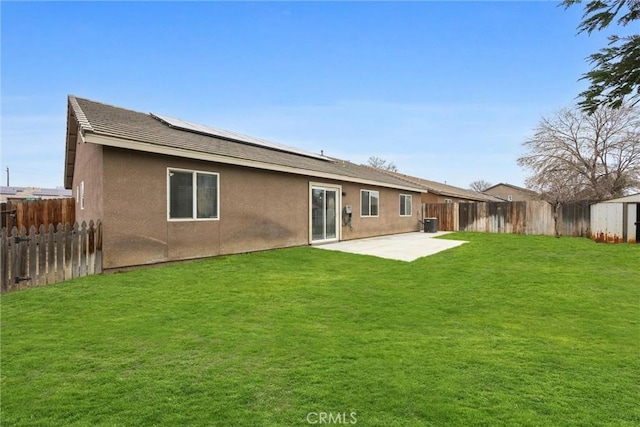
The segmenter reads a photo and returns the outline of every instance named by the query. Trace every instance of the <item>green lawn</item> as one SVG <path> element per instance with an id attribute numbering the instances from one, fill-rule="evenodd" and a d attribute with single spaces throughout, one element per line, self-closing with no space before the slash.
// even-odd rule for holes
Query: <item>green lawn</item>
<path id="1" fill-rule="evenodd" d="M 367 426 L 448 425 L 639 425 L 640 413 L 640 245 L 598 245 L 587 239 L 460 233 L 447 237 L 471 241 L 463 246 L 408 263 L 305 247 L 234 256 L 124 273 L 90 277 L 52 286 L 9 293 L 1 297 L 1 425 L 83 426 L 206 425 L 236 426 L 285 425 L 319 425 L 322 420 Z"/>

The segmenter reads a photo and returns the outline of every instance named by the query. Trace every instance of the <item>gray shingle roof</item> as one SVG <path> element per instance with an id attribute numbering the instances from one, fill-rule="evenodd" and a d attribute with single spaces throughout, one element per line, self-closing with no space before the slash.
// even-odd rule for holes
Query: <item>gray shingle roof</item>
<path id="1" fill-rule="evenodd" d="M 427 190 L 427 192 L 445 196 L 476 201 L 486 202 L 491 201 L 503 201 L 503 200 L 493 196 L 442 183 L 408 175 L 390 171 L 384 171 L 388 174 L 404 180 L 407 182 Z"/>
<path id="2" fill-rule="evenodd" d="M 308 172 L 308 176 L 314 176 L 314 172 L 342 177 L 347 181 L 351 179 L 370 181 L 384 186 L 408 189 L 421 190 L 420 186 L 376 169 L 342 160 L 330 158 L 321 159 L 254 145 L 243 141 L 201 134 L 171 127 L 150 114 L 142 113 L 69 95 L 69 108 L 76 120 L 82 133 L 99 135 L 147 144 L 151 149 L 164 147 L 186 150 L 195 154 L 202 153 L 223 156 L 240 161 L 260 162 L 268 170 L 270 165 L 289 167 Z"/>

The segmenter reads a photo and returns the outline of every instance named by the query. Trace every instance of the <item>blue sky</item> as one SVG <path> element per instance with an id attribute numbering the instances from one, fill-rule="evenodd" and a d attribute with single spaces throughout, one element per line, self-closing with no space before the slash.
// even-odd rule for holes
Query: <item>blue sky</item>
<path id="1" fill-rule="evenodd" d="M 61 187 L 63 179 L 67 95 L 70 94 L 142 112 L 153 112 L 242 133 L 361 163 L 374 155 L 395 163 L 400 172 L 463 187 L 478 179 L 523 185 L 527 174 L 515 164 L 524 142 L 542 117 L 575 104 L 577 94 L 587 86 L 577 79 L 590 68 L 585 58 L 606 44 L 606 34 L 576 35 L 582 8 L 562 9 L 552 2 L 62 2 L 1 2 L 1 89 L 2 185 L 6 185 L 5 170 L 10 167 L 12 186 Z"/>

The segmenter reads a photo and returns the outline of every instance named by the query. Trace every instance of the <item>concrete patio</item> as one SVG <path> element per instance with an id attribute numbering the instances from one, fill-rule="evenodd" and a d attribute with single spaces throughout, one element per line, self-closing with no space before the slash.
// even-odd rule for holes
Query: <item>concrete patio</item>
<path id="1" fill-rule="evenodd" d="M 413 261 L 419 258 L 427 256 L 462 245 L 467 241 L 458 241 L 439 239 L 433 238 L 451 233 L 449 232 L 423 233 L 422 232 L 407 233 L 338 242 L 313 246 L 319 249 L 331 250 L 372 256 L 409 262 Z"/>

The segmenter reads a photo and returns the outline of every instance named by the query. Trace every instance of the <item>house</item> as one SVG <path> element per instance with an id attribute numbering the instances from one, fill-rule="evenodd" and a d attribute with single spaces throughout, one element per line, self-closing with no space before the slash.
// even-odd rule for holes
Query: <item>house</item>
<path id="1" fill-rule="evenodd" d="M 422 199 L 423 203 L 463 203 L 486 202 L 499 202 L 503 200 L 493 196 L 474 191 L 429 180 L 420 179 L 415 182 L 420 184 L 429 191 L 422 193 Z"/>
<path id="2" fill-rule="evenodd" d="M 423 191 L 421 198 L 421 203 L 463 203 L 484 202 L 495 201 L 500 202 L 505 201 L 493 196 L 462 188 L 446 184 L 417 177 L 390 171 L 384 171 L 391 175 L 404 180 L 408 183 L 420 187 Z"/>
<path id="3" fill-rule="evenodd" d="M 531 201 L 540 200 L 539 194 L 534 191 L 521 187 L 510 184 L 503 183 L 499 183 L 483 191 L 484 194 L 496 197 L 505 201 Z"/>
<path id="4" fill-rule="evenodd" d="M 612 242 L 616 243 L 621 242 L 636 243 L 640 243 L 640 192 L 629 196 L 618 198 L 597 203 L 591 206 L 591 216 L 590 221 L 591 235 L 592 239 L 598 242 Z"/>
<path id="5" fill-rule="evenodd" d="M 256 138 L 157 114 L 138 112 L 69 95 L 67 121 L 64 187 L 72 190 L 77 199 L 76 221 L 101 220 L 103 225 L 103 270 L 109 269 L 302 245 L 314 244 L 420 230 L 419 216 L 422 188 L 404 180 L 368 167 Z"/>

